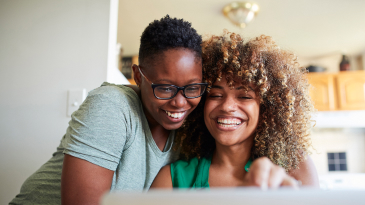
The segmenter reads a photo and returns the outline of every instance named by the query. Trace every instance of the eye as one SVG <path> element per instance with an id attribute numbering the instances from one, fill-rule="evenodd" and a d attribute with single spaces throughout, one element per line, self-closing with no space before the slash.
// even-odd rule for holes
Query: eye
<path id="1" fill-rule="evenodd" d="M 223 97 L 223 95 L 215 93 L 213 93 L 209 95 L 208 94 L 208 98 L 219 98 Z"/>
<path id="2" fill-rule="evenodd" d="M 186 88 L 185 91 L 186 92 L 195 92 L 200 91 L 200 86 L 190 86 Z"/>
<path id="3" fill-rule="evenodd" d="M 240 96 L 237 98 L 244 99 L 254 99 L 250 96 L 244 95 L 246 96 Z"/>
<path id="4" fill-rule="evenodd" d="M 161 86 L 157 87 L 158 92 L 172 92 L 174 88 L 170 86 Z"/>

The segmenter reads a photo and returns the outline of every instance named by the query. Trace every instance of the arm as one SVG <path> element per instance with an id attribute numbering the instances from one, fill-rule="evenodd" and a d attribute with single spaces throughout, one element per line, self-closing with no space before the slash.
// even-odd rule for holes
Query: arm
<path id="1" fill-rule="evenodd" d="M 299 169 L 297 169 L 289 171 L 289 175 L 302 182 L 302 185 L 306 186 L 319 187 L 319 181 L 317 172 L 314 164 L 312 160 L 308 155 L 306 159 L 306 160 L 300 163 L 299 165 Z"/>
<path id="2" fill-rule="evenodd" d="M 160 188 L 171 189 L 173 188 L 172 183 L 171 174 L 170 165 L 166 165 L 168 166 L 164 166 L 159 172 L 153 182 L 150 188 Z"/>
<path id="3" fill-rule="evenodd" d="M 284 186 L 290 186 L 288 187 L 298 188 L 298 184 L 296 180 L 291 176 L 287 174 L 283 168 L 279 166 L 274 164 L 266 157 L 261 157 L 255 160 L 254 160 L 251 166 L 249 171 L 245 177 L 245 186 L 252 186 L 261 187 L 263 190 L 268 188 L 275 189 Z"/>
<path id="4" fill-rule="evenodd" d="M 117 90 L 113 87 L 105 86 L 96 89 L 90 92 L 89 95 L 77 111 L 72 114 L 65 138 L 61 141 L 64 148 L 64 157 L 61 180 L 61 198 L 62 204 L 99 204 L 100 197 L 105 192 L 110 190 L 114 173 L 119 164 L 127 138 L 128 133 L 131 133 L 128 128 L 125 118 L 129 117 L 128 108 L 128 104 L 123 103 L 123 99 Z"/>
<path id="5" fill-rule="evenodd" d="M 62 171 L 61 182 L 61 198 L 62 204 L 81 204 L 88 204 L 90 205 L 95 204 L 99 204 L 101 196 L 106 192 L 110 190 L 111 185 L 114 172 L 105 168 L 96 165 L 84 160 L 65 154 Z"/>

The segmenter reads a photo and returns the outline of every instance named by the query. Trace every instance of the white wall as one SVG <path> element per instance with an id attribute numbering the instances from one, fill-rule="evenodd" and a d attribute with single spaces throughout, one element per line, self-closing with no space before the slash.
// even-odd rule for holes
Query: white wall
<path id="1" fill-rule="evenodd" d="M 328 55 L 309 58 L 299 58 L 298 62 L 299 62 L 301 66 L 303 66 L 308 67 L 309 65 L 320 66 L 325 68 L 327 73 L 328 72 L 337 72 L 341 71 L 339 66 L 342 59 L 342 54 L 340 53 L 334 53 Z M 363 62 L 363 57 L 364 55 L 360 53 L 361 54 L 348 55 L 350 64 L 350 70 L 364 70 L 365 66 Z"/>
<path id="2" fill-rule="evenodd" d="M 363 128 L 314 128 L 311 135 L 312 143 L 314 149 L 311 156 L 317 169 L 319 175 L 329 174 L 328 165 L 327 152 L 347 152 L 346 156 L 347 160 L 348 170 L 346 173 L 365 173 L 365 129 Z M 334 171 L 330 173 L 335 174 Z"/>
<path id="3" fill-rule="evenodd" d="M 98 86 L 107 79 L 108 39 L 110 4 L 110 0 L 0 0 L 0 118 L 0 204 L 6 204 L 19 192 L 22 182 L 52 156 L 65 132 L 70 118 L 66 117 L 67 89 L 84 88 L 89 91 Z"/>

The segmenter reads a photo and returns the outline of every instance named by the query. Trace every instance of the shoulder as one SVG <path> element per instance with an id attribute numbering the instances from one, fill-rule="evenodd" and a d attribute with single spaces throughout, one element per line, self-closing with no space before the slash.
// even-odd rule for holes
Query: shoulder
<path id="1" fill-rule="evenodd" d="M 194 187 L 193 186 L 200 175 L 198 174 L 203 171 L 204 165 L 207 160 L 205 158 L 201 158 L 199 159 L 195 157 L 187 161 L 181 160 L 179 160 L 171 164 L 171 177 L 173 185 L 173 187 L 186 188 Z"/>
<path id="2" fill-rule="evenodd" d="M 91 119 L 107 117 L 109 118 L 111 116 L 120 118 L 121 117 L 128 118 L 133 113 L 139 114 L 143 111 L 138 95 L 131 88 L 121 85 L 116 85 L 107 83 L 103 83 L 101 86 L 89 92 L 86 98 L 77 111 L 73 113 L 73 117 L 81 117 L 81 115 L 83 119 L 88 116 Z"/>
<path id="3" fill-rule="evenodd" d="M 196 169 L 196 168 L 199 164 L 201 160 L 195 157 L 187 161 L 185 160 L 179 160 L 171 164 L 171 170 L 173 171 L 177 170 L 175 171 L 185 170 Z"/>
<path id="4" fill-rule="evenodd" d="M 105 82 L 99 87 L 89 92 L 87 97 L 83 103 L 80 107 L 86 110 L 95 107 L 96 109 L 109 108 L 114 112 L 126 114 L 131 116 L 130 117 L 140 116 L 141 112 L 143 112 L 142 104 L 140 98 L 134 90 L 128 86 L 111 84 Z M 125 117 L 129 118 L 128 116 Z"/>
<path id="5" fill-rule="evenodd" d="M 101 85 L 101 86 L 89 92 L 88 97 L 91 96 L 98 96 L 100 97 L 107 98 L 112 101 L 117 102 L 121 102 L 119 101 L 126 102 L 134 102 L 140 101 L 138 96 L 136 92 L 134 89 L 124 85 L 120 85 L 112 84 L 105 82 Z"/>
<path id="6" fill-rule="evenodd" d="M 187 161 L 183 160 L 179 160 L 173 163 L 162 168 L 156 177 L 154 181 L 151 186 L 151 188 L 173 188 L 171 187 L 188 188 L 193 186 L 194 182 L 195 182 L 199 164 L 201 164 L 202 160 L 197 158 L 193 158 Z"/>
<path id="7" fill-rule="evenodd" d="M 292 170 L 290 170 L 288 174 L 298 180 L 302 182 L 302 185 L 306 186 L 319 187 L 319 181 L 317 171 L 313 162 L 310 156 L 306 156 L 306 158 L 299 164 L 298 169 Z"/>
<path id="8" fill-rule="evenodd" d="M 167 165 L 162 168 L 161 169 L 155 178 L 151 186 L 151 188 L 172 188 L 171 172 L 170 165 Z"/>

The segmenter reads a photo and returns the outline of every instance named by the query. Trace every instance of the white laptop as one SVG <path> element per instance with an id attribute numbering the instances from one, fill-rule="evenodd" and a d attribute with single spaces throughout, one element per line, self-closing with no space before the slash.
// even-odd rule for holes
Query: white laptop
<path id="1" fill-rule="evenodd" d="M 154 190 L 142 193 L 130 192 L 119 192 L 109 193 L 103 197 L 101 205 L 122 205 L 126 204 L 131 205 L 201 205 L 205 204 L 214 205 L 281 205 L 285 204 L 302 205 L 360 205 L 365 205 L 365 190 L 336 190 L 326 191 L 318 189 L 307 189 L 303 188 L 299 190 L 287 189 L 270 190 L 264 191 L 253 188 L 225 188 L 227 189 L 183 190 L 175 190 L 171 191 L 165 190 Z"/>

